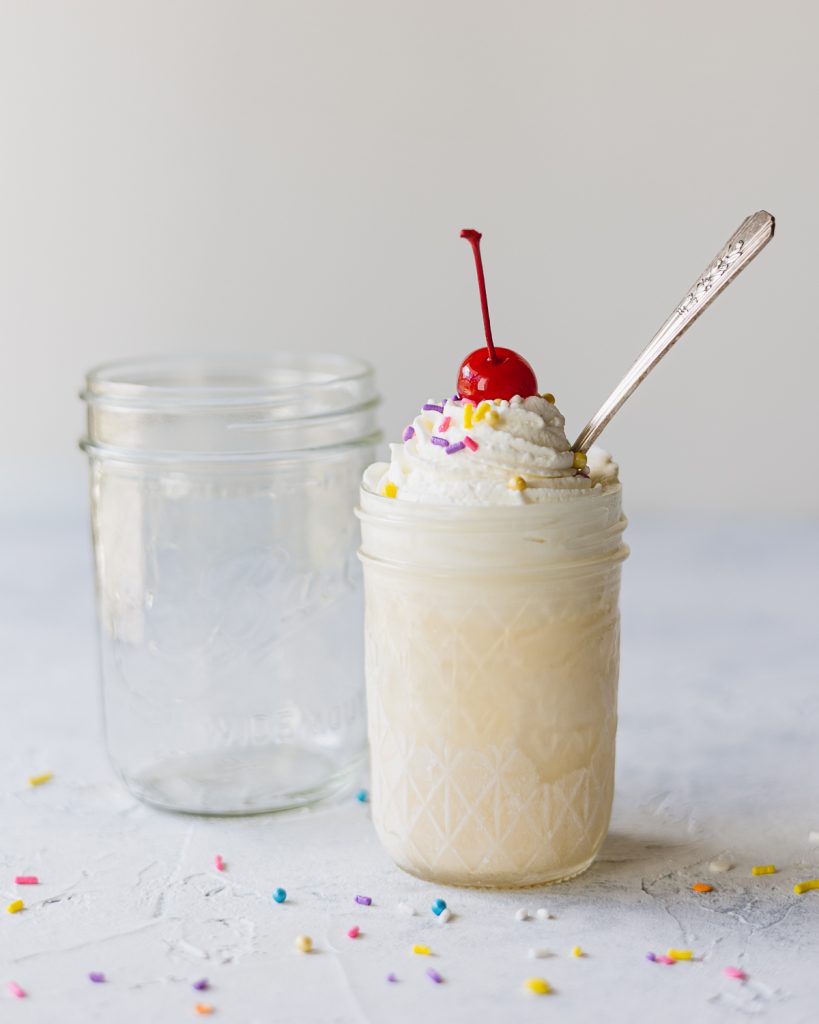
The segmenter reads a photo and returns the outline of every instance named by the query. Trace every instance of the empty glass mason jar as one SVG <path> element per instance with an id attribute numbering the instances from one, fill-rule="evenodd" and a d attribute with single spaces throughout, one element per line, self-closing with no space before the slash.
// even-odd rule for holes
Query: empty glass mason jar
<path id="1" fill-rule="evenodd" d="M 366 755 L 360 570 L 355 556 L 357 533 L 353 511 L 362 470 L 375 457 L 377 393 L 368 365 L 342 356 L 275 354 L 270 356 L 163 358 L 101 366 L 89 373 L 83 397 L 87 405 L 87 435 L 81 444 L 89 457 L 106 740 L 113 765 L 132 792 L 146 802 L 172 810 L 211 814 L 244 814 L 307 805 L 347 786 Z"/>

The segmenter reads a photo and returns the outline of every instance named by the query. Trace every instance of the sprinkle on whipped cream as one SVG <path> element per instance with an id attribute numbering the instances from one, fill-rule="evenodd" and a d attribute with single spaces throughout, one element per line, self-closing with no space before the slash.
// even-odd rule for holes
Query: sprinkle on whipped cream
<path id="1" fill-rule="evenodd" d="M 553 500 L 558 492 L 585 492 L 617 480 L 617 469 L 607 454 L 598 449 L 590 451 L 588 465 L 572 451 L 564 430 L 564 418 L 554 403 L 552 394 L 547 397 L 536 396 L 473 403 L 456 398 L 426 402 L 412 424 L 404 430 L 402 444 L 392 444 L 390 464 L 376 464 L 368 472 L 364 483 L 379 494 L 403 500 L 434 504 L 463 505 L 521 505 Z"/>

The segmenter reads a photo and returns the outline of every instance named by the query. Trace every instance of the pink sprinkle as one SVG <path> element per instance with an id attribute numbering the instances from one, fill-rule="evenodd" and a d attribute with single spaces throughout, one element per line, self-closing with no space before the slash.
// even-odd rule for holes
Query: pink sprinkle
<path id="1" fill-rule="evenodd" d="M 723 973 L 728 977 L 744 981 L 747 980 L 747 974 L 742 970 L 735 967 L 729 966 L 724 968 Z"/>
<path id="2" fill-rule="evenodd" d="M 215 864 L 216 870 L 221 872 L 224 871 L 226 866 L 221 855 L 215 855 Z"/>
<path id="3" fill-rule="evenodd" d="M 413 438 L 415 434 L 414 426 L 410 425 L 405 428 L 402 437 L 402 441 L 406 442 Z"/>
<path id="4" fill-rule="evenodd" d="M 39 884 L 39 880 L 37 876 L 16 876 L 14 880 L 15 884 L 22 885 L 34 885 Z"/>
<path id="5" fill-rule="evenodd" d="M 668 965 L 672 965 L 676 963 L 674 958 L 663 955 L 656 958 L 657 962 Z"/>
<path id="6" fill-rule="evenodd" d="M 358 926 L 353 926 L 348 930 L 347 934 L 349 938 L 354 939 L 360 936 L 360 930 Z"/>
<path id="7" fill-rule="evenodd" d="M 445 454 L 450 455 L 462 451 L 467 446 L 462 442 L 458 442 L 450 445 L 445 449 Z"/>
<path id="8" fill-rule="evenodd" d="M 463 442 L 466 447 L 473 452 L 478 450 L 479 446 L 470 436 L 465 436 Z"/>
<path id="9" fill-rule="evenodd" d="M 7 986 L 8 991 L 11 996 L 18 999 L 26 998 L 26 993 L 19 984 L 13 981 L 10 981 Z"/>
<path id="10" fill-rule="evenodd" d="M 451 416 L 446 416 L 440 421 L 438 429 L 440 433 L 445 433 L 448 429 L 451 423 Z"/>
<path id="11" fill-rule="evenodd" d="M 439 446 L 448 447 L 449 445 L 449 441 L 443 437 L 431 436 L 431 443 Z"/>
<path id="12" fill-rule="evenodd" d="M 435 969 L 430 967 L 426 972 L 427 975 L 434 983 L 439 984 L 443 982 L 443 978 Z"/>

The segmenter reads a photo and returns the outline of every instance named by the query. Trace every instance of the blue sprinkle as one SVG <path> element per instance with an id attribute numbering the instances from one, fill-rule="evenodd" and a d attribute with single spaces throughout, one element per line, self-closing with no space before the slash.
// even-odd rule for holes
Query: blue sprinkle
<path id="1" fill-rule="evenodd" d="M 433 903 L 431 907 L 433 913 L 437 916 L 439 916 L 447 906 L 446 902 L 442 899 L 438 898 Z"/>
<path id="2" fill-rule="evenodd" d="M 286 890 L 282 888 L 277 888 L 272 895 L 274 901 L 280 904 L 286 901 L 287 895 Z"/>
<path id="3" fill-rule="evenodd" d="M 367 789 L 361 789 L 357 792 L 356 797 L 357 801 L 361 803 L 367 803 L 369 798 Z"/>

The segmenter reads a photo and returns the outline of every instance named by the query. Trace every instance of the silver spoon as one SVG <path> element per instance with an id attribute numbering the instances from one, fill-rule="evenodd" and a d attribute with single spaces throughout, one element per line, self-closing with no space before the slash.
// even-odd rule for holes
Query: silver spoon
<path id="1" fill-rule="evenodd" d="M 621 381 L 581 432 L 572 447 L 575 452 L 586 452 L 624 403 L 661 359 L 694 321 L 698 318 L 737 274 L 746 267 L 774 236 L 775 218 L 765 211 L 760 211 L 746 218 L 660 329 Z"/>

